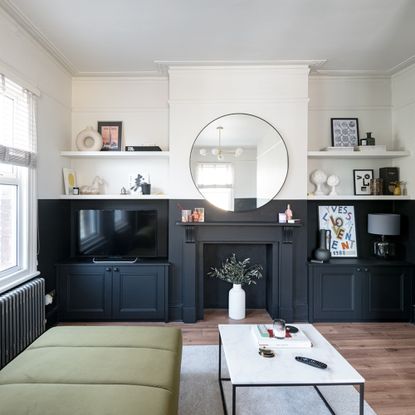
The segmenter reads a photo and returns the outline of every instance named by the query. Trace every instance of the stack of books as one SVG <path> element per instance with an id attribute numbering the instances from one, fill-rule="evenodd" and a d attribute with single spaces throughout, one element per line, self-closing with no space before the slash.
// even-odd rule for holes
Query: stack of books
<path id="1" fill-rule="evenodd" d="M 269 333 L 272 332 L 272 325 L 253 325 L 251 329 L 254 338 L 259 348 L 277 349 L 300 348 L 308 348 L 312 347 L 312 343 L 304 333 L 299 328 L 297 333 L 291 333 L 283 339 L 279 339 L 274 337 L 271 337 Z"/>

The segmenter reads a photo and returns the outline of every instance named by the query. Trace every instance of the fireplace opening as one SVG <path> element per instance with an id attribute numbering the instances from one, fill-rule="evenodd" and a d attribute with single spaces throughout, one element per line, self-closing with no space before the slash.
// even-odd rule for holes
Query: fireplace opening
<path id="1" fill-rule="evenodd" d="M 262 273 L 263 277 L 259 280 L 255 280 L 256 284 L 244 285 L 243 288 L 246 293 L 246 307 L 257 309 L 267 308 L 267 293 L 270 282 L 270 274 L 271 261 L 269 261 L 272 246 L 267 244 L 256 244 L 210 243 L 205 243 L 203 247 L 203 300 L 204 308 L 228 308 L 228 293 L 233 284 L 229 283 L 216 278 L 207 277 L 207 273 L 214 267 L 219 268 L 226 259 L 235 253 L 237 259 L 241 261 L 246 258 L 250 258 L 250 265 L 259 264 L 263 267 Z"/>

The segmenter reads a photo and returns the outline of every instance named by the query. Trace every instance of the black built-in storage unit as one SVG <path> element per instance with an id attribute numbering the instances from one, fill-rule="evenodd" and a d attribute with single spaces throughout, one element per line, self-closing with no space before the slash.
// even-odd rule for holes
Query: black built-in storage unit
<path id="1" fill-rule="evenodd" d="M 74 321 L 87 320 L 91 321 L 104 320 L 168 320 L 168 272 L 169 264 L 158 261 L 145 261 L 137 264 L 114 263 L 108 264 L 83 263 L 79 262 L 58 264 L 59 320 L 64 321 Z"/>
<path id="2" fill-rule="evenodd" d="M 364 321 L 409 321 L 411 316 L 412 298 L 412 281 L 413 265 L 406 262 L 401 261 L 370 259 L 332 259 L 327 263 L 319 264 L 309 263 L 309 322 L 325 321 L 330 322 L 337 321 L 341 322 Z"/>

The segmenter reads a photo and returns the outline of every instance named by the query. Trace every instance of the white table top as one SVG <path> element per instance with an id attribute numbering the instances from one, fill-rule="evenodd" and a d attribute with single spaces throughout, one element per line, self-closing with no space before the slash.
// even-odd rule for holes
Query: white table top
<path id="1" fill-rule="evenodd" d="M 251 325 L 218 325 L 222 341 L 222 345 L 232 384 L 277 384 L 327 384 L 350 383 L 364 383 L 364 379 L 335 349 L 311 324 L 293 324 L 305 333 L 312 343 L 313 347 L 309 348 L 283 349 L 277 350 L 275 358 L 264 358 L 258 354 L 258 347 L 251 331 Z M 320 369 L 296 361 L 294 356 L 305 356 L 328 364 L 327 369 Z"/>

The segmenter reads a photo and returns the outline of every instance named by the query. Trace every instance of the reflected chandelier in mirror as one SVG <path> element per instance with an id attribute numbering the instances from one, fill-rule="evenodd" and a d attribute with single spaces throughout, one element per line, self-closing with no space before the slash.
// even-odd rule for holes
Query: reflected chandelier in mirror
<path id="1" fill-rule="evenodd" d="M 288 152 L 284 141 L 279 132 L 269 123 L 261 118 L 251 114 L 239 113 L 234 113 L 219 117 L 208 124 L 200 131 L 193 144 L 190 156 L 190 168 L 192 177 L 196 187 L 205 199 L 215 206 L 225 210 L 238 212 L 252 210 L 263 206 L 275 197 L 281 189 L 286 179 L 288 171 Z"/>

